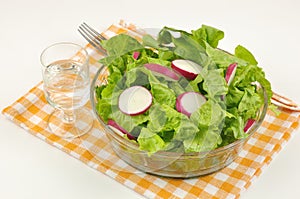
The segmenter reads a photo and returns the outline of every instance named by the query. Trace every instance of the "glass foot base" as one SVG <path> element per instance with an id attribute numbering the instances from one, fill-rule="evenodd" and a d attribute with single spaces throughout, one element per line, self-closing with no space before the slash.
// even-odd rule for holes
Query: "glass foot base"
<path id="1" fill-rule="evenodd" d="M 49 126 L 51 132 L 60 137 L 65 138 L 75 138 L 81 136 L 85 134 L 92 128 L 94 119 L 92 114 L 89 110 L 85 108 L 80 108 L 82 109 L 74 110 L 74 114 L 75 118 L 73 122 L 67 123 L 63 122 L 64 114 L 61 110 L 54 110 L 50 116 L 49 115 L 48 124 L 48 128 Z"/>

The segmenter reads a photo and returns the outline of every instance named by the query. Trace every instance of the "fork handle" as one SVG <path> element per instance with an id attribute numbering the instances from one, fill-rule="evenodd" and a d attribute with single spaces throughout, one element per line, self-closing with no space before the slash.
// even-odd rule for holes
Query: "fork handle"
<path id="1" fill-rule="evenodd" d="M 272 99 L 278 102 L 288 106 L 294 107 L 298 107 L 298 105 L 296 103 L 289 99 L 277 93 L 273 92 Z"/>

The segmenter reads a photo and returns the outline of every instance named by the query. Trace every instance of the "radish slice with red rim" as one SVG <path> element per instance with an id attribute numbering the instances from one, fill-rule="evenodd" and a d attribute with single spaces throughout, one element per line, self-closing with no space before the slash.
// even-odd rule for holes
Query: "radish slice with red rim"
<path id="1" fill-rule="evenodd" d="M 172 69 L 188 79 L 192 80 L 196 78 L 199 73 L 201 72 L 202 68 L 201 66 L 194 62 L 189 60 L 179 59 L 172 61 L 171 65 Z"/>
<path id="2" fill-rule="evenodd" d="M 237 63 L 233 63 L 229 65 L 226 71 L 225 78 L 226 81 L 229 86 L 230 84 L 234 78 L 236 71 L 237 67 Z"/>
<path id="3" fill-rule="evenodd" d="M 247 133 L 251 127 L 255 124 L 256 120 L 254 119 L 248 119 L 246 123 L 244 128 L 244 132 Z"/>
<path id="4" fill-rule="evenodd" d="M 207 100 L 206 99 L 201 93 L 197 92 L 185 92 L 178 96 L 176 100 L 176 107 L 177 111 L 189 116 L 194 112 L 200 108 Z"/>
<path id="5" fill-rule="evenodd" d="M 174 72 L 168 68 L 164 66 L 158 64 L 150 63 L 146 63 L 148 64 L 144 64 L 144 65 L 147 69 L 152 71 L 153 72 L 157 75 L 162 75 L 169 80 L 175 81 L 179 80 L 179 76 Z"/>
<path id="6" fill-rule="evenodd" d="M 147 111 L 150 107 L 152 103 L 152 95 L 149 90 L 141 86 L 133 86 L 124 90 L 120 95 L 118 101 L 119 110 L 125 114 L 133 116 L 136 115 L 142 114 Z"/>
<path id="7" fill-rule="evenodd" d="M 140 55 L 140 52 L 136 51 L 134 52 L 133 53 L 133 57 L 136 61 L 139 57 Z"/>
<path id="8" fill-rule="evenodd" d="M 107 125 L 115 132 L 121 136 L 123 136 L 125 133 L 129 139 L 133 140 L 137 139 L 133 136 L 122 127 L 115 122 L 114 120 L 110 119 L 109 118 Z"/>

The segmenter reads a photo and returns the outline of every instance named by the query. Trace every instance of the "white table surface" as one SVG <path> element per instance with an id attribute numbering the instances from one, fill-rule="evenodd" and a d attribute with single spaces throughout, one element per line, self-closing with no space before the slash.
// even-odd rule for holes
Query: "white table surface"
<path id="1" fill-rule="evenodd" d="M 159 28 L 165 25 L 188 30 L 198 28 L 202 23 L 217 27 L 225 32 L 225 37 L 219 46 L 232 51 L 237 44 L 243 45 L 252 51 L 263 68 L 276 91 L 300 102 L 299 84 L 300 80 L 300 0 L 257 0 L 245 1 L 231 0 L 225 1 L 155 0 L 147 1 L 129 0 L 123 1 L 111 0 L 107 1 L 97 0 L 92 1 L 60 0 L 43 1 L 37 0 L 18 1 L 14 0 L 0 0 L 0 51 L 1 61 L 0 86 L 1 90 L 0 105 L 1 110 L 16 100 L 41 80 L 41 74 L 39 56 L 44 47 L 55 42 L 64 41 L 76 42 L 83 45 L 86 43 L 77 31 L 77 27 L 84 21 L 100 30 L 115 22 L 124 19 L 146 28 Z M 90 168 L 84 164 L 26 132 L 0 115 L 0 198 L 17 199 L 42 199 L 62 198 L 66 199 L 126 198 L 142 198 L 142 196 L 127 188 L 108 177 Z M 245 199 L 256 198 L 299 198 L 300 192 L 300 154 L 300 131 L 298 130 L 288 144 L 255 182 L 241 197 Z"/>

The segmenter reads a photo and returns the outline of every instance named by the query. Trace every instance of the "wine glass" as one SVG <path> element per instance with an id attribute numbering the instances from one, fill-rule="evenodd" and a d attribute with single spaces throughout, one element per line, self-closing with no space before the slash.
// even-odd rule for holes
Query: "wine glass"
<path id="1" fill-rule="evenodd" d="M 90 86 L 89 65 L 89 57 L 87 51 L 79 45 L 72 43 L 63 42 L 54 44 L 46 48 L 41 54 L 40 59 L 42 65 L 43 83 L 45 96 L 48 102 L 55 110 L 50 115 L 48 121 L 48 126 L 52 133 L 63 138 L 76 138 L 88 132 L 91 128 L 93 124 L 93 117 L 91 112 L 83 106 L 89 101 Z"/>

